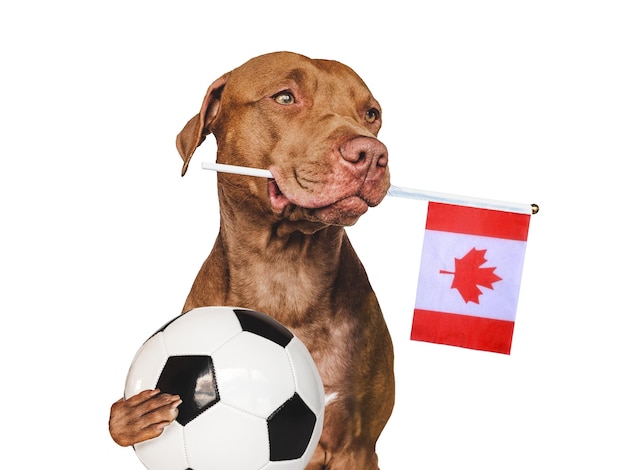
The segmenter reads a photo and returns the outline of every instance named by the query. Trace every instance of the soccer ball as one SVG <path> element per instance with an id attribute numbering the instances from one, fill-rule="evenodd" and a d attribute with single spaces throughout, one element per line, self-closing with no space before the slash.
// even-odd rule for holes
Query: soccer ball
<path id="1" fill-rule="evenodd" d="M 285 327 L 270 316 L 252 310 L 233 307 L 201 307 L 178 316 L 160 329 L 144 343 L 135 356 L 126 379 L 125 397 L 130 397 L 144 390 L 157 388 L 166 393 L 181 395 L 178 418 L 163 430 L 160 436 L 133 446 L 137 455 L 148 470 L 290 470 L 303 469 L 310 459 L 321 435 L 324 410 L 324 392 L 320 377 L 309 352 L 302 342 Z"/>

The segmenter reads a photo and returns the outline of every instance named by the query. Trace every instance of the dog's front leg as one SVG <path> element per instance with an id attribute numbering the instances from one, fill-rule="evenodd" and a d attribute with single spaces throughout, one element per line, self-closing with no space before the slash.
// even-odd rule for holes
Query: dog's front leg
<path id="1" fill-rule="evenodd" d="M 147 390 L 127 399 L 122 398 L 114 403 L 111 407 L 109 423 L 109 430 L 112 438 L 119 446 L 129 446 L 159 436 L 165 427 L 171 423 L 178 416 L 178 407 L 182 402 L 179 396 L 162 393 L 157 390 Z"/>

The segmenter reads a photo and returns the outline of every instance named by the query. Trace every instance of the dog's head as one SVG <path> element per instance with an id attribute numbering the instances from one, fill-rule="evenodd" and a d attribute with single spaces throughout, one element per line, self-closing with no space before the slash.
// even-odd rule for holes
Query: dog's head
<path id="1" fill-rule="evenodd" d="M 183 176 L 195 150 L 211 132 L 215 135 L 218 146 L 217 162 L 221 163 L 269 169 L 274 178 L 268 181 L 257 178 L 220 174 L 222 181 L 220 196 L 241 200 L 252 195 L 255 201 L 247 205 L 281 220 L 327 225 L 352 225 L 368 208 L 380 204 L 389 187 L 389 175 L 387 149 L 376 137 L 381 126 L 381 108 L 359 76 L 347 66 L 335 61 L 315 60 L 294 53 L 280 52 L 256 57 L 216 80 L 208 89 L 199 114 L 193 117 L 177 137 L 177 148 L 184 161 Z"/>

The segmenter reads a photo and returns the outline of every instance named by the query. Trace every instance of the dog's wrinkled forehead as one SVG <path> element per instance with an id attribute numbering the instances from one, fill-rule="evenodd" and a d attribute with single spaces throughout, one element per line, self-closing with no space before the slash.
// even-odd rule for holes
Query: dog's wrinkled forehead
<path id="1" fill-rule="evenodd" d="M 364 82 L 351 68 L 337 61 L 318 59 L 312 59 L 292 52 L 278 52 L 255 57 L 232 71 L 223 98 L 249 101 L 262 98 L 282 90 L 297 87 L 303 93 L 348 96 L 354 101 L 374 101 L 373 96 Z"/>

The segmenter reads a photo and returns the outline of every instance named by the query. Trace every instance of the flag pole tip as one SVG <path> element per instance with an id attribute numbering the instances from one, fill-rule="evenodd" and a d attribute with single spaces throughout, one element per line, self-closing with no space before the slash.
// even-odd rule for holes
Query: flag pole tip
<path id="1" fill-rule="evenodd" d="M 539 211 L 539 206 L 536 204 L 531 204 L 532 213 L 533 215 L 538 213 Z"/>

